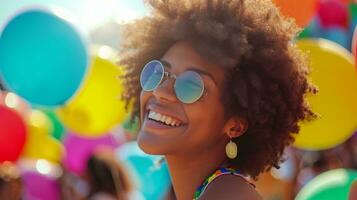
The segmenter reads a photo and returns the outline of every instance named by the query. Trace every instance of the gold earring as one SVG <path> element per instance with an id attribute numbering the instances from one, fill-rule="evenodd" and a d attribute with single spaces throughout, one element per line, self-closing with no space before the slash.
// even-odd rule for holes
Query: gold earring
<path id="1" fill-rule="evenodd" d="M 225 148 L 227 157 L 230 159 L 235 159 L 237 156 L 238 151 L 237 144 L 231 140 L 231 137 L 230 140 L 227 144 Z"/>

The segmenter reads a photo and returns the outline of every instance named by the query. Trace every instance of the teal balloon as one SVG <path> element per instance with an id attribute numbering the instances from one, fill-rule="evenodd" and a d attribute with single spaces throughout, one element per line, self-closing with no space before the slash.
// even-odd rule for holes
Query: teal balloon
<path id="1" fill-rule="evenodd" d="M 30 9 L 17 14 L 9 20 L 0 32 L 0 71 L 1 79 L 5 82 L 5 86 L 34 105 L 55 106 L 64 104 L 67 100 L 73 96 L 79 87 L 85 75 L 89 60 L 87 47 L 81 35 L 71 22 L 57 15 L 50 10 Z"/>
<path id="2" fill-rule="evenodd" d="M 136 142 L 130 142 L 123 145 L 116 150 L 116 155 L 120 161 L 125 163 L 128 168 L 131 172 L 132 177 L 138 184 L 139 190 L 146 200 L 158 200 L 163 199 L 171 185 L 171 180 L 169 175 L 167 163 L 164 161 L 161 163 L 158 162 L 163 158 L 159 156 L 149 155 L 143 152 L 138 146 Z"/>
<path id="3" fill-rule="evenodd" d="M 331 170 L 323 173 L 319 175 L 305 185 L 297 195 L 295 200 L 347 200 L 349 195 L 349 190 L 354 180 L 357 180 L 357 171 L 353 170 L 341 169 L 334 169 L 336 170 Z"/>

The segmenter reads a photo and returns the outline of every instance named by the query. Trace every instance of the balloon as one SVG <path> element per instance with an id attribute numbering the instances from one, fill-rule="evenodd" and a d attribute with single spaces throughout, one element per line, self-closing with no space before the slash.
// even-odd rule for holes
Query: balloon
<path id="1" fill-rule="evenodd" d="M 348 32 L 344 29 L 340 27 L 331 27 L 324 29 L 322 32 L 322 38 L 324 38 L 332 41 L 337 43 L 348 50 L 350 45 L 349 43 Z"/>
<path id="2" fill-rule="evenodd" d="M 160 165 L 158 162 L 161 158 L 160 156 L 155 156 L 146 154 L 140 150 L 136 142 L 129 142 L 119 147 L 116 151 L 117 156 L 120 161 L 127 165 L 127 168 L 130 172 L 133 178 L 137 183 L 139 187 L 139 191 L 144 195 L 145 199 L 162 199 L 165 194 L 166 194 L 171 182 L 166 161 Z"/>
<path id="3" fill-rule="evenodd" d="M 71 153 L 66 154 L 63 161 L 64 166 L 69 170 L 79 175 L 83 174 L 86 168 L 86 163 L 88 159 L 95 149 L 100 148 L 112 148 L 112 149 L 116 148 L 119 144 L 112 134 L 106 134 L 100 137 L 96 138 L 87 138 L 79 136 L 73 133 L 67 133 L 63 141 L 66 151 Z"/>
<path id="4" fill-rule="evenodd" d="M 315 37 L 320 37 L 320 36 L 323 31 L 320 20 L 318 17 L 314 17 L 311 21 L 309 25 L 306 27 L 304 29 L 298 36 L 299 39 Z"/>
<path id="5" fill-rule="evenodd" d="M 305 185 L 300 191 L 297 196 L 295 200 L 327 200 L 348 199 L 349 191 L 353 181 L 357 179 L 357 171 L 353 170 L 341 169 L 334 169 L 336 170 L 331 170 L 323 173 L 319 175 Z"/>
<path id="6" fill-rule="evenodd" d="M 38 110 L 34 110 L 30 115 L 28 123 L 29 131 L 28 139 L 27 140 L 23 154 L 23 156 L 31 158 L 44 159 L 57 163 L 61 161 L 64 150 L 62 144 L 55 139 L 51 137 L 50 133 L 54 130 L 51 123 L 47 116 L 42 112 Z"/>
<path id="7" fill-rule="evenodd" d="M 123 91 L 123 87 L 117 77 L 121 74 L 119 68 L 112 61 L 98 57 L 95 57 L 90 70 L 89 75 L 85 81 L 83 86 L 76 97 L 66 105 L 63 107 L 58 109 L 58 116 L 66 127 L 72 131 L 83 136 L 96 137 L 104 134 L 124 120 L 126 113 L 124 108 L 126 104 L 122 101 L 119 101 Z"/>
<path id="8" fill-rule="evenodd" d="M 357 61 L 357 28 L 355 28 L 354 31 L 352 39 L 352 46 L 351 44 L 352 53 L 354 54 L 355 62 Z"/>
<path id="9" fill-rule="evenodd" d="M 29 172 L 31 171 L 24 173 L 22 176 L 22 180 L 24 188 L 24 199 L 29 200 L 60 200 L 60 188 L 58 182 L 54 179 L 50 177 L 48 177 L 36 172 Z"/>
<path id="10" fill-rule="evenodd" d="M 328 27 L 335 26 L 339 26 L 342 28 L 347 28 L 349 20 L 349 16 L 347 6 L 339 0 L 325 0 L 320 2 L 318 10 L 318 15 L 321 20 L 322 26 L 326 28 Z"/>
<path id="11" fill-rule="evenodd" d="M 0 93 L 0 104 L 3 104 L 10 108 L 14 109 L 15 110 L 25 119 L 27 118 L 28 113 L 30 109 L 29 105 L 21 98 L 17 95 L 14 93 L 10 92 L 6 92 L 4 91 L 2 95 Z"/>
<path id="12" fill-rule="evenodd" d="M 353 2 L 352 2 L 348 5 L 348 9 L 352 20 L 357 18 L 357 4 Z"/>
<path id="13" fill-rule="evenodd" d="M 122 127 L 125 131 L 129 133 L 134 134 L 138 133 L 139 127 L 139 119 L 136 115 L 132 120 L 130 115 L 128 115 L 128 116 L 124 121 L 122 125 Z"/>
<path id="14" fill-rule="evenodd" d="M 88 63 L 88 58 L 86 46 L 80 35 L 73 25 L 66 19 L 51 10 L 31 9 L 19 13 L 9 20 L 0 34 L 0 75 L 7 87 L 25 99 L 33 104 L 51 106 L 62 105 L 73 95 L 78 88 L 85 74 Z"/>
<path id="15" fill-rule="evenodd" d="M 53 131 L 51 133 L 52 136 L 56 139 L 60 141 L 61 141 L 64 134 L 65 133 L 65 129 L 57 116 L 57 114 L 52 110 L 44 110 L 44 112 L 48 118 L 51 122 L 53 129 Z"/>
<path id="16" fill-rule="evenodd" d="M 51 121 L 46 114 L 39 110 L 32 110 L 29 115 L 28 124 L 29 129 L 30 133 L 34 133 L 48 136 L 52 131 L 53 133 L 53 126 L 51 122 Z"/>
<path id="17" fill-rule="evenodd" d="M 275 4 L 281 9 L 281 12 L 285 15 L 289 17 L 293 17 L 296 21 L 296 22 L 299 26 L 304 27 L 309 24 L 309 23 L 313 16 L 315 12 L 317 4 L 317 0 L 310 0 L 302 2 L 301 0 L 274 0 Z"/>
<path id="18" fill-rule="evenodd" d="M 26 157 L 30 158 L 43 159 L 48 160 L 52 162 L 59 163 L 61 160 L 64 153 L 64 151 L 63 147 L 61 143 L 55 139 L 49 136 L 39 135 L 40 134 L 31 133 L 27 142 L 26 143 L 25 150 L 23 155 Z"/>
<path id="19" fill-rule="evenodd" d="M 314 96 L 309 96 L 308 100 L 314 111 L 318 113 L 321 117 L 310 123 L 302 124 L 300 132 L 295 139 L 295 146 L 303 149 L 316 150 L 331 148 L 347 140 L 354 132 L 357 125 L 357 77 L 352 56 L 347 50 L 335 43 L 324 39 L 304 39 L 296 41 L 298 46 L 301 50 L 309 53 L 312 68 L 310 77 L 312 81 L 319 89 L 319 93 Z"/>
<path id="20" fill-rule="evenodd" d="M 25 123 L 21 117 L 13 110 L 0 104 L 0 163 L 6 161 L 16 161 L 19 157 L 25 144 L 27 132 Z"/>

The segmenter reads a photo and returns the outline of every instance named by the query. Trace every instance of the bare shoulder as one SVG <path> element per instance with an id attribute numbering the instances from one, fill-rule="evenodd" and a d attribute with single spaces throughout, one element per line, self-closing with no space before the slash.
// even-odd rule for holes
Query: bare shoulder
<path id="1" fill-rule="evenodd" d="M 261 200 L 263 199 L 259 194 L 254 188 L 253 186 L 248 183 L 241 177 L 233 175 L 224 175 L 217 178 L 208 186 L 206 190 L 201 197 L 200 200 L 219 200 L 223 199 L 228 200 Z"/>

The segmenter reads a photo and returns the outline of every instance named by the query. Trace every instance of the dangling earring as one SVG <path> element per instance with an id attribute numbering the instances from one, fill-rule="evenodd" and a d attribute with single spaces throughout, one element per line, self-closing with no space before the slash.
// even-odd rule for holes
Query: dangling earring
<path id="1" fill-rule="evenodd" d="M 227 144 L 225 148 L 227 157 L 230 159 L 235 159 L 237 156 L 238 151 L 237 144 L 235 142 L 234 143 L 230 137 L 230 141 Z"/>

